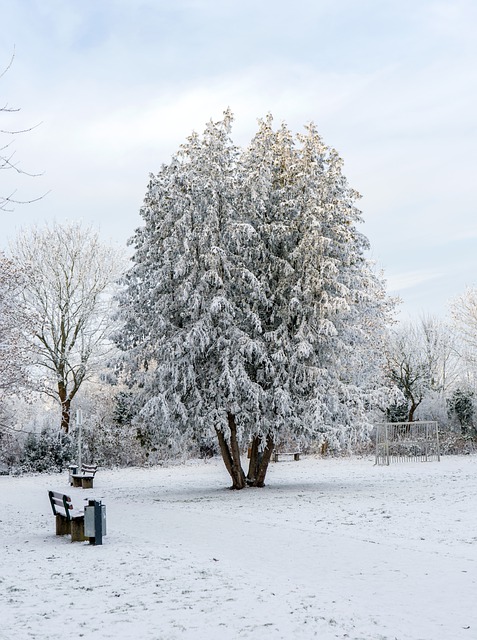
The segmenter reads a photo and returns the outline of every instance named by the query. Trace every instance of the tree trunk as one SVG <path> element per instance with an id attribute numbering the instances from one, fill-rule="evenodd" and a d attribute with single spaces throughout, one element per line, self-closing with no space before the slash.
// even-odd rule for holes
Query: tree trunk
<path id="1" fill-rule="evenodd" d="M 258 474 L 259 466 L 262 457 L 259 451 L 259 439 L 256 435 L 252 441 L 251 445 L 250 452 L 249 466 L 247 476 L 247 484 L 252 485 L 255 481 Z"/>
<path id="2" fill-rule="evenodd" d="M 68 395 L 65 386 L 60 381 L 58 384 L 58 393 L 61 404 L 61 428 L 65 434 L 69 433 L 70 417 L 71 403 L 71 399 Z"/>
<path id="3" fill-rule="evenodd" d="M 229 448 L 223 432 L 216 428 L 216 432 L 222 457 L 226 468 L 231 477 L 233 478 L 233 463 Z"/>
<path id="4" fill-rule="evenodd" d="M 417 402 L 413 399 L 415 398 L 411 398 L 411 404 L 408 416 L 408 422 L 413 422 L 414 420 L 414 415 L 421 401 Z"/>
<path id="5" fill-rule="evenodd" d="M 232 479 L 232 489 L 243 489 L 246 485 L 246 481 L 245 474 L 241 466 L 240 449 L 237 439 L 237 432 L 235 418 L 234 414 L 228 413 L 227 417 L 230 434 L 230 446 L 227 441 L 223 432 L 217 429 L 216 431 L 223 460 L 227 470 Z"/>
<path id="6" fill-rule="evenodd" d="M 61 406 L 61 428 L 65 434 L 69 433 L 69 428 L 71 415 L 70 410 L 70 404 L 71 404 L 68 398 Z"/>
<path id="7" fill-rule="evenodd" d="M 268 433 L 266 440 L 266 444 L 265 448 L 263 452 L 259 457 L 258 472 L 253 482 L 249 482 L 250 486 L 259 487 L 265 487 L 265 479 L 268 468 L 269 463 L 271 458 L 274 447 L 274 441 L 272 436 Z"/>

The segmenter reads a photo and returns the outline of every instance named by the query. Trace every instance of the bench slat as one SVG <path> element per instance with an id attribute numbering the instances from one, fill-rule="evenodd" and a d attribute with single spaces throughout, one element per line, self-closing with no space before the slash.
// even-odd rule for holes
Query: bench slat
<path id="1" fill-rule="evenodd" d="M 68 520 L 84 516 L 80 510 L 74 508 L 72 502 L 71 497 L 57 492 L 49 491 L 48 493 L 54 516 L 55 515 L 60 515 Z"/>
<path id="2" fill-rule="evenodd" d="M 82 474 L 86 474 L 87 475 L 91 474 L 93 475 L 96 473 L 97 469 L 97 465 L 87 465 L 83 464 L 82 467 Z"/>
<path id="3" fill-rule="evenodd" d="M 81 467 L 81 472 L 79 473 L 74 473 L 70 475 L 73 477 L 77 477 L 75 478 L 87 476 L 90 477 L 94 477 L 95 474 L 97 470 L 97 465 L 84 465 L 84 463 Z"/>

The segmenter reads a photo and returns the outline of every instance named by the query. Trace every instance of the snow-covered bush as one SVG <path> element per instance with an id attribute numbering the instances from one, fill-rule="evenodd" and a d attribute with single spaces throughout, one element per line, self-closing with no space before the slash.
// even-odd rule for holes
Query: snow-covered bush
<path id="1" fill-rule="evenodd" d="M 70 437 L 55 430 L 44 428 L 39 434 L 31 433 L 27 435 L 19 463 L 20 470 L 28 472 L 43 472 L 62 471 L 73 458 L 73 444 Z"/>
<path id="2" fill-rule="evenodd" d="M 74 458 L 78 460 L 79 433 L 80 429 L 76 421 L 76 411 L 80 408 L 82 417 L 81 434 L 81 450 L 83 462 L 93 463 L 106 467 L 140 465 L 148 461 L 148 451 L 141 446 L 140 438 L 137 427 L 131 424 L 130 410 L 128 406 L 128 394 L 116 384 L 112 385 L 96 378 L 93 382 L 86 383 L 77 396 L 75 404 L 72 409 L 71 434 L 74 443 L 75 453 Z"/>
<path id="3" fill-rule="evenodd" d="M 447 407 L 450 420 L 457 425 L 460 431 L 462 436 L 477 436 L 475 416 L 475 395 L 473 391 L 469 389 L 457 388 L 447 400 Z"/>

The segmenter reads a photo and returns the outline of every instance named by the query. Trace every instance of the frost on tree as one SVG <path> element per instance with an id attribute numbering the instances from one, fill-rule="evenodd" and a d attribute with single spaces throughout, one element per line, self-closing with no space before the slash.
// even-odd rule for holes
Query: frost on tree
<path id="1" fill-rule="evenodd" d="M 424 405 L 432 401 L 435 408 L 443 402 L 449 388 L 456 384 L 459 372 L 458 363 L 455 356 L 457 349 L 456 340 L 450 328 L 433 317 L 423 317 L 418 324 L 405 324 L 390 333 L 386 348 L 386 372 L 389 379 L 400 391 L 402 395 L 400 401 L 391 405 L 386 411 L 389 422 L 413 422 Z"/>
<path id="2" fill-rule="evenodd" d="M 126 276 L 121 306 L 124 327 L 118 338 L 131 384 L 135 386 L 140 423 L 158 437 L 175 443 L 216 437 L 234 488 L 263 485 L 273 449 L 286 434 L 308 440 L 326 431 L 343 436 L 353 414 L 363 424 L 363 406 L 382 390 L 373 364 L 387 311 L 382 284 L 372 273 L 364 257 L 367 240 L 355 230 L 360 215 L 354 204 L 357 194 L 349 188 L 341 172 L 341 161 L 336 152 L 325 146 L 312 125 L 295 138 L 284 125 L 274 132 L 271 117 L 260 122 L 257 134 L 245 151 L 235 147 L 230 138 L 232 115 L 226 111 L 223 121 L 208 124 L 203 136 L 193 134 L 172 159 L 150 181 L 141 214 L 144 222 L 132 239 L 134 247 L 133 265 Z M 252 450 L 247 474 L 241 464 L 241 451 L 250 442 Z M 370 349 L 360 357 L 360 349 Z"/>
<path id="3" fill-rule="evenodd" d="M 33 334 L 33 318 L 28 313 L 23 304 L 22 294 L 27 278 L 26 274 L 19 269 L 13 262 L 0 252 L 0 400 L 4 399 L 7 395 L 18 394 L 31 384 L 28 368 L 29 360 L 25 333 Z"/>
<path id="4" fill-rule="evenodd" d="M 33 336 L 28 336 L 35 369 L 42 376 L 39 382 L 40 390 L 57 401 L 61 407 L 61 429 L 67 434 L 69 430 L 71 404 L 82 385 L 102 364 L 106 355 L 111 352 L 112 342 L 109 337 L 112 332 L 111 311 L 113 284 L 121 274 L 122 258 L 116 250 L 101 244 L 97 233 L 91 229 L 83 229 L 80 224 L 54 224 L 43 228 L 33 227 L 19 235 L 13 247 L 14 263 L 28 269 L 29 276 L 23 292 L 24 303 L 31 314 L 37 318 Z"/>

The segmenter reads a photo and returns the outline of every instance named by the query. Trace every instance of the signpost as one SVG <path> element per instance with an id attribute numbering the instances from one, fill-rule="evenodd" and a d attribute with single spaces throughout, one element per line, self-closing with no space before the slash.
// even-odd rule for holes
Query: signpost
<path id="1" fill-rule="evenodd" d="M 81 408 L 76 409 L 76 423 L 78 431 L 78 467 L 80 471 L 82 467 L 82 432 L 83 416 Z"/>

